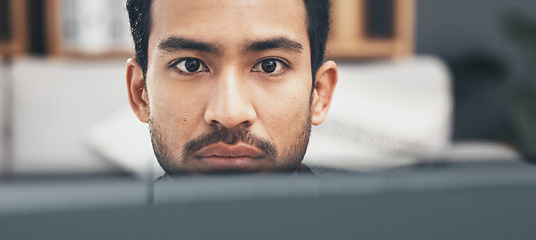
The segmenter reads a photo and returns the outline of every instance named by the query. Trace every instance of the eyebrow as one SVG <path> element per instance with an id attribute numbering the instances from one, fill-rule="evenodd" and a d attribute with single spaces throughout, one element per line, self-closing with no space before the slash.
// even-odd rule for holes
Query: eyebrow
<path id="1" fill-rule="evenodd" d="M 246 51 L 263 51 L 273 49 L 283 49 L 288 50 L 299 53 L 303 51 L 303 46 L 299 42 L 289 39 L 285 37 L 280 37 L 278 38 L 274 38 L 260 41 L 256 41 L 249 44 L 245 47 Z"/>
<path id="2" fill-rule="evenodd" d="M 210 53 L 217 54 L 221 53 L 221 50 L 216 45 L 191 39 L 179 37 L 173 37 L 173 36 L 165 39 L 158 43 L 158 48 L 168 52 L 172 52 L 180 50 L 193 50 L 206 52 Z"/>
<path id="3" fill-rule="evenodd" d="M 206 52 L 216 54 L 220 54 L 222 51 L 217 45 L 209 43 L 191 39 L 179 37 L 172 36 L 165 39 L 158 43 L 158 48 L 163 50 L 167 52 L 172 52 L 180 50 L 193 50 Z M 282 49 L 289 50 L 295 52 L 301 53 L 303 50 L 303 46 L 299 42 L 289 39 L 285 37 L 279 37 L 264 40 L 256 41 L 246 44 L 245 51 L 254 51 L 258 52 L 273 49 Z"/>

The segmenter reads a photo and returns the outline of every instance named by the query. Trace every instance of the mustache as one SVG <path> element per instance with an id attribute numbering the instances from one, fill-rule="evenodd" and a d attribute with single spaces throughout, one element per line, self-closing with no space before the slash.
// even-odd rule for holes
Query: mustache
<path id="1" fill-rule="evenodd" d="M 258 148 L 262 151 L 266 153 L 270 159 L 276 159 L 277 153 L 275 148 L 273 144 L 269 141 L 250 133 L 249 130 L 239 125 L 234 128 L 227 128 L 221 125 L 217 125 L 212 128 L 210 132 L 204 134 L 194 139 L 190 140 L 185 144 L 183 152 L 184 159 L 203 148 L 204 147 L 221 142 L 231 145 L 236 143 L 241 142 L 251 145 Z"/>

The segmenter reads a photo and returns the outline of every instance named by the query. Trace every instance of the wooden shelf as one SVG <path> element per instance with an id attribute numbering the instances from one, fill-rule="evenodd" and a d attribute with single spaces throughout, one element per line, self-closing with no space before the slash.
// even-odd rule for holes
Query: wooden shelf
<path id="1" fill-rule="evenodd" d="M 27 28 L 26 8 L 27 0 L 6 0 L 9 4 L 10 9 L 9 24 L 11 32 L 9 33 L 10 37 L 7 41 L 0 41 L 0 54 L 3 55 L 14 56 L 23 54 L 26 52 L 27 44 L 27 39 L 28 35 Z"/>
<path id="2" fill-rule="evenodd" d="M 367 21 L 366 14 L 368 14 L 366 9 L 368 1 L 375 1 L 373 0 L 333 0 L 332 16 L 333 20 L 332 27 L 327 45 L 327 58 L 393 58 L 409 56 L 414 52 L 414 28 L 415 0 L 393 0 L 392 19 L 393 32 L 392 37 L 386 38 L 375 38 L 367 35 L 366 27 Z"/>
<path id="3" fill-rule="evenodd" d="M 416 0 L 337 0 L 333 0 L 332 13 L 332 24 L 327 47 L 327 58 L 394 58 L 408 56 L 414 53 L 414 25 Z M 71 46 L 65 42 L 65 22 L 70 22 L 63 19 L 67 10 L 63 9 L 67 0 L 44 0 L 44 12 L 46 48 L 46 53 L 51 57 L 97 58 L 120 58 L 132 56 L 133 50 L 120 48 L 123 44 L 99 51 L 91 52 Z M 28 28 L 27 0 L 3 0 L 9 1 L 11 10 L 11 31 L 9 41 L 0 42 L 0 55 L 18 55 L 25 54 L 28 50 Z M 392 36 L 380 38 L 371 36 L 367 33 L 367 17 L 370 12 L 367 8 L 372 1 L 377 4 L 379 1 L 388 2 L 392 8 L 388 18 L 391 19 Z M 109 1 L 103 1 L 103 4 L 114 5 Z M 113 0 L 121 4 L 125 1 Z"/>
<path id="4" fill-rule="evenodd" d="M 3 5 L 8 6 L 8 20 L 7 33 L 2 32 L 2 37 L 7 35 L 8 39 L 0 41 L 0 55 L 11 56 L 30 54 L 35 50 L 37 54 L 45 54 L 50 57 L 85 58 L 121 58 L 133 56 L 133 52 L 126 43 L 125 36 L 128 29 L 123 27 L 117 30 L 118 17 L 126 17 L 126 13 L 121 12 L 124 8 L 124 0 L 75 1 L 65 0 L 40 0 L 41 2 L 22 0 L 1 0 Z M 114 27 L 113 31 L 101 33 L 101 35 L 87 35 L 81 36 L 75 35 L 76 38 L 67 38 L 65 24 L 83 23 L 87 25 L 71 25 L 76 27 L 75 32 L 80 33 L 87 29 L 86 26 L 96 26 L 90 24 L 102 18 L 102 13 L 108 21 L 105 26 L 109 28 Z M 98 44 L 91 48 L 79 42 L 86 40 L 86 36 L 102 36 L 105 40 L 110 41 L 108 45 L 103 44 L 102 50 Z M 76 9 L 63 9 L 67 6 L 73 6 L 78 4 Z M 91 8 L 87 9 L 88 5 L 92 7 L 97 7 L 97 12 L 92 12 Z M 43 45 L 37 45 L 29 40 L 38 41 Z M 43 16 L 32 15 L 36 11 Z M 129 21 L 120 19 L 121 24 Z M 74 15 L 76 21 L 71 21 Z M 65 18 L 66 14 L 72 18 Z M 76 18 L 79 16 L 86 16 L 83 18 Z M 31 34 L 39 34 L 34 36 Z M 41 31 L 34 31 L 36 29 Z"/>
<path id="5" fill-rule="evenodd" d="M 65 6 L 63 4 L 65 0 L 47 0 L 46 11 L 46 18 L 48 31 L 47 35 L 48 51 L 50 56 L 55 57 L 84 58 L 93 58 L 97 59 L 102 58 L 118 58 L 133 57 L 133 46 L 132 50 L 125 48 L 121 49 L 122 45 L 115 45 L 106 49 L 96 51 L 92 51 L 81 48 L 70 46 L 65 42 L 64 30 L 66 26 L 64 25 L 65 21 L 63 12 L 68 10 L 62 8 Z M 108 4 L 112 1 L 102 1 Z M 124 1 L 119 1 L 123 4 L 124 4 Z"/>

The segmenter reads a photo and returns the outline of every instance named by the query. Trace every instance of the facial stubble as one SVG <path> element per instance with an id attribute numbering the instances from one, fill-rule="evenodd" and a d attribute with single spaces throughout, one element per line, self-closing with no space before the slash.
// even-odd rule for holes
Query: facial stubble
<path id="1" fill-rule="evenodd" d="M 189 166 L 193 165 L 196 160 L 192 155 L 202 148 L 217 143 L 222 142 L 226 144 L 234 144 L 240 142 L 251 145 L 259 149 L 265 153 L 265 159 L 271 163 L 272 169 L 261 169 L 258 171 L 280 172 L 278 173 L 290 172 L 294 172 L 300 165 L 306 152 L 309 140 L 311 128 L 311 105 L 312 101 L 310 101 L 308 110 L 305 118 L 298 122 L 296 128 L 299 128 L 296 140 L 290 147 L 290 150 L 286 153 L 279 153 L 273 143 L 267 139 L 257 136 L 249 131 L 244 125 L 239 125 L 233 128 L 227 128 L 218 124 L 212 125 L 210 131 L 190 140 L 181 147 L 183 150 L 179 157 L 174 157 L 172 153 L 178 146 L 168 146 L 166 143 L 166 136 L 162 135 L 161 126 L 151 113 L 150 108 L 150 104 L 148 104 L 149 124 L 151 139 L 155 155 L 159 163 L 166 173 L 172 175 L 183 175 L 199 173 L 189 170 Z"/>

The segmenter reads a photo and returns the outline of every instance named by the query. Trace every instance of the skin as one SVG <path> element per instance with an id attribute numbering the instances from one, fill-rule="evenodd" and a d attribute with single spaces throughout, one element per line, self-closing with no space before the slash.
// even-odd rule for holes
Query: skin
<path id="1" fill-rule="evenodd" d="M 201 173 L 224 171 L 264 172 L 269 171 L 294 171 L 301 161 L 308 141 L 310 124 L 320 124 L 326 116 L 337 80 L 337 67 L 333 61 L 326 61 L 317 72 L 315 88 L 311 89 L 312 80 L 309 42 L 305 23 L 306 13 L 303 0 L 233 0 L 229 1 L 207 0 L 154 0 L 151 11 L 153 23 L 149 38 L 147 79 L 144 87 L 142 70 L 132 58 L 127 63 L 127 82 L 130 104 L 140 121 L 150 124 L 154 147 L 160 149 L 161 153 L 156 155 L 165 171 L 170 174 Z M 239 129 L 273 147 L 275 156 L 271 156 L 254 144 L 245 141 L 212 143 L 184 157 L 185 145 L 190 141 L 197 139 L 215 129 L 232 130 Z M 190 73 L 185 71 L 183 58 L 195 58 L 202 62 L 198 72 Z M 273 59 L 277 64 L 276 72 L 264 72 L 261 63 L 267 59 Z M 185 41 L 202 44 L 204 48 L 185 46 Z M 269 48 L 263 43 L 273 43 Z"/>

